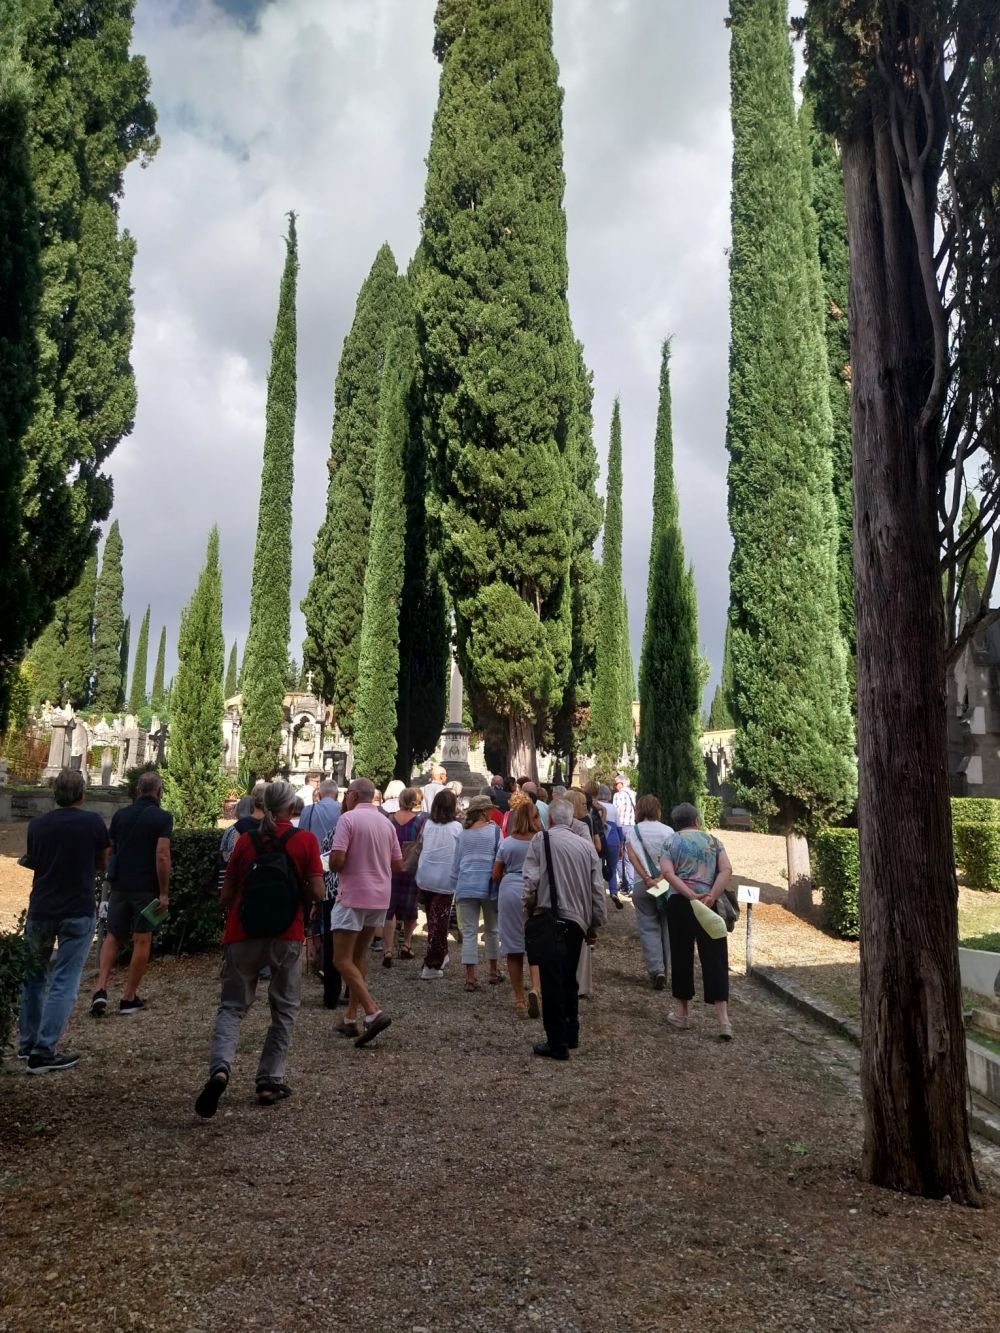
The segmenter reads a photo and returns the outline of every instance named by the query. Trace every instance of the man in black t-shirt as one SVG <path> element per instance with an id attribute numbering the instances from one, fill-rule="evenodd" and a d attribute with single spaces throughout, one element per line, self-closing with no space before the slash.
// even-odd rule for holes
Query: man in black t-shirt
<path id="1" fill-rule="evenodd" d="M 30 821 L 27 832 L 27 860 L 34 873 L 25 929 L 25 938 L 35 946 L 37 959 L 27 975 L 21 997 L 18 1056 L 27 1061 L 27 1073 L 45 1073 L 74 1067 L 80 1057 L 55 1051 L 74 1006 L 95 926 L 95 876 L 106 864 L 109 839 L 104 822 L 96 813 L 83 809 L 84 785 L 82 771 L 64 769 L 54 782 L 55 809 Z"/>
<path id="2" fill-rule="evenodd" d="M 172 831 L 172 814 L 161 809 L 163 786 L 158 772 L 150 771 L 140 777 L 137 789 L 137 799 L 132 805 L 116 812 L 110 826 L 112 853 L 108 876 L 111 884 L 108 907 L 107 934 L 102 947 L 96 988 L 91 1003 L 91 1014 L 100 1018 L 107 1010 L 107 985 L 111 969 L 123 944 L 132 936 L 133 950 L 118 1012 L 123 1015 L 135 1014 L 145 1006 L 136 993 L 149 962 L 153 924 L 142 912 L 156 899 L 159 912 L 165 912 L 169 904 L 170 842 Z"/>

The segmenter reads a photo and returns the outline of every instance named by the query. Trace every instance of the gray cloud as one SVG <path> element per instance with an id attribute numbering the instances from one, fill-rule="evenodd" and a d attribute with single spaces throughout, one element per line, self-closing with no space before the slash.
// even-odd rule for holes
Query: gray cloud
<path id="1" fill-rule="evenodd" d="M 402 267 L 415 247 L 438 70 L 431 53 L 434 0 L 284 0 L 278 5 L 245 0 L 139 0 L 135 44 L 150 63 L 163 147 L 149 170 L 129 172 L 122 218 L 138 239 L 135 351 L 139 404 L 135 433 L 113 456 L 116 504 L 125 542 L 127 603 L 134 620 L 151 601 L 155 636 L 164 622 L 171 636 L 200 569 L 208 527 L 217 521 L 223 537 L 226 640 L 245 637 L 269 353 L 283 252 L 284 213 L 297 210 L 300 236 L 299 379 L 294 516 L 294 605 L 306 590 L 324 500 L 334 374 L 357 290 L 382 239 L 390 242 Z M 642 634 L 660 341 L 672 334 L 675 443 L 682 521 L 699 588 L 702 642 L 718 665 L 728 591 L 724 440 L 728 330 L 726 259 L 730 151 L 725 0 L 556 0 L 556 50 L 566 94 L 564 111 L 572 314 L 596 380 L 595 425 L 599 454 L 605 459 L 612 397 L 621 393 L 625 450 L 625 561 L 636 661 Z M 302 621 L 295 610 L 293 645 L 301 639 Z"/>

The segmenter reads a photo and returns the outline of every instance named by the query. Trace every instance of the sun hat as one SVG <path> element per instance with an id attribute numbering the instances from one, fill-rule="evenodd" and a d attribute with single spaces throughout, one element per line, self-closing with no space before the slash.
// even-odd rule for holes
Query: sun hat
<path id="1" fill-rule="evenodd" d="M 471 798 L 466 808 L 466 813 L 471 814 L 486 811 L 492 811 L 494 808 L 494 804 L 491 798 L 486 795 L 478 795 Z"/>

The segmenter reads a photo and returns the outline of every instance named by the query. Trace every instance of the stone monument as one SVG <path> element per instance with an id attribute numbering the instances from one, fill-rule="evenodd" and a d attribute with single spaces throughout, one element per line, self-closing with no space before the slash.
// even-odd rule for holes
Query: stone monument
<path id="1" fill-rule="evenodd" d="M 485 774 L 471 770 L 469 762 L 470 732 L 463 722 L 463 709 L 464 687 L 457 661 L 453 658 L 449 706 L 449 720 L 442 734 L 441 743 L 441 762 L 446 770 L 449 780 L 461 783 L 464 796 L 477 794 L 489 782 Z"/>

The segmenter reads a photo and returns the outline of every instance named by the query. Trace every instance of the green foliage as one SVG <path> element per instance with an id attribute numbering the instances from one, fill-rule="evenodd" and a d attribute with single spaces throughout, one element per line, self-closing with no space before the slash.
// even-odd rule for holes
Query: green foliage
<path id="1" fill-rule="evenodd" d="M 229 655 L 224 688 L 224 696 L 227 700 L 237 695 L 239 678 L 238 669 L 238 642 L 234 640 Z"/>
<path id="2" fill-rule="evenodd" d="M 217 828 L 176 828 L 171 843 L 170 909 L 166 922 L 152 937 L 156 953 L 188 954 L 217 947 L 222 937 L 224 917 L 219 901 L 218 874 L 221 833 Z"/>
<path id="3" fill-rule="evenodd" d="M 298 266 L 295 215 L 290 214 L 269 378 L 257 536 L 254 560 L 249 627 L 244 656 L 241 752 L 254 778 L 269 778 L 275 770 L 280 750 L 291 616 L 292 504 L 296 399 L 296 290 Z M 223 661 L 218 663 L 221 688 Z"/>
<path id="4" fill-rule="evenodd" d="M 722 820 L 723 804 L 721 796 L 702 795 L 697 803 L 701 814 L 703 828 L 708 829 L 720 829 Z"/>
<path id="5" fill-rule="evenodd" d="M 47 701 L 55 705 L 64 704 L 66 695 L 66 683 L 64 675 L 64 662 L 66 627 L 66 602 L 62 598 L 54 607 L 53 618 L 32 645 L 25 659 L 32 684 L 32 700 L 36 705 Z"/>
<path id="6" fill-rule="evenodd" d="M 964 822 L 981 823 L 1000 823 L 1000 799 L 979 797 L 951 797 L 952 819 L 954 823 Z"/>
<path id="7" fill-rule="evenodd" d="M 727 615 L 721 679 L 714 692 L 708 720 L 708 729 L 730 729 L 736 726 L 730 702 L 733 691 L 732 665 L 729 624 Z"/>
<path id="8" fill-rule="evenodd" d="M 792 63 L 785 0 L 731 0 L 731 66 L 734 144 L 732 205 L 730 394 L 728 423 L 730 520 L 734 541 L 730 570 L 730 639 L 734 684 L 730 702 L 736 719 L 735 780 L 742 797 L 762 813 L 780 811 L 785 827 L 804 827 L 812 819 L 833 819 L 851 808 L 856 795 L 856 774 L 845 648 L 840 628 L 837 588 L 837 522 L 832 483 L 828 358 L 822 341 L 818 259 L 803 187 L 802 157 L 792 91 Z"/>
<path id="9" fill-rule="evenodd" d="M 961 580 L 960 608 L 963 620 L 968 614 L 977 615 L 988 580 L 989 562 L 985 539 L 982 535 L 972 548 L 964 565 L 964 577 L 961 564 L 956 573 L 956 584 Z M 972 491 L 968 489 L 964 496 L 960 529 L 960 536 L 980 525 L 980 507 Z M 947 592 L 947 574 L 944 579 L 945 588 Z"/>
<path id="10" fill-rule="evenodd" d="M 119 706 L 119 698 L 123 688 L 122 677 L 121 653 L 125 624 L 123 607 L 124 585 L 122 565 L 123 545 L 117 519 L 112 524 L 104 546 L 100 573 L 97 580 L 94 607 L 94 679 L 93 700 L 94 708 L 103 713 L 115 713 Z"/>
<path id="11" fill-rule="evenodd" d="M 37 216 L 41 289 L 33 329 L 37 346 L 37 372 L 32 416 L 18 443 L 22 458 L 16 536 L 23 610 L 16 623 L 25 637 L 37 634 L 51 618 L 54 604 L 76 584 L 95 543 L 95 525 L 108 517 L 113 486 L 104 466 L 117 444 L 132 429 L 136 388 L 129 358 L 133 331 L 131 276 L 136 243 L 119 228 L 118 215 L 126 166 L 137 159 L 148 160 L 157 148 L 154 111 L 148 100 L 149 75 L 143 58 L 131 54 L 134 0 L 84 0 L 72 5 L 47 0 L 0 0 L 0 32 L 20 19 L 21 59 L 30 77 L 31 99 L 27 122 L 33 208 Z M 111 708 L 117 695 L 106 692 L 115 675 L 120 635 L 114 639 L 115 659 L 102 662 L 101 706 Z"/>
<path id="12" fill-rule="evenodd" d="M 10 681 L 7 724 L 10 729 L 21 729 L 26 726 L 32 705 L 33 687 L 31 668 L 28 663 L 21 663 Z"/>
<path id="13" fill-rule="evenodd" d="M 125 691 L 128 675 L 129 652 L 130 646 L 131 622 L 130 617 L 126 617 L 124 623 L 119 650 L 119 687 L 116 708 L 116 712 L 123 712 L 125 708 Z"/>
<path id="14" fill-rule="evenodd" d="M 435 52 L 443 68 L 428 160 L 422 239 L 424 262 L 417 276 L 417 301 L 424 371 L 425 432 L 435 472 L 432 518 L 455 611 L 458 655 L 478 726 L 503 737 L 512 763 L 532 763 L 535 731 L 561 704 L 570 673 L 572 644 L 570 568 L 575 539 L 565 516 L 572 512 L 570 442 L 578 399 L 577 355 L 568 313 L 560 91 L 552 46 L 551 5 L 520 0 L 466 0 L 437 8 Z"/>
<path id="15" fill-rule="evenodd" d="M 857 939 L 860 933 L 859 912 L 860 852 L 858 833 L 856 829 L 826 828 L 815 833 L 812 844 L 814 872 L 817 884 L 823 889 L 822 910 L 824 925 L 842 938 Z"/>
<path id="16" fill-rule="evenodd" d="M 177 671 L 170 698 L 172 726 L 169 773 L 165 777 L 166 801 L 178 828 L 202 828 L 213 825 L 219 814 L 221 799 L 221 765 L 223 753 L 222 721 L 224 706 L 222 691 L 224 652 L 218 530 L 213 527 L 208 540 L 206 562 L 194 593 L 181 618 Z"/>
<path id="17" fill-rule="evenodd" d="M 155 712 L 161 715 L 166 703 L 166 694 L 164 686 L 166 646 L 166 627 L 162 627 L 153 679 L 151 695 L 151 708 Z"/>
<path id="18" fill-rule="evenodd" d="M 24 935 L 25 913 L 21 913 L 14 932 L 0 932 L 0 1050 L 7 1044 L 15 1030 L 21 990 L 34 958 L 34 951 Z"/>
<path id="19" fill-rule="evenodd" d="M 94 615 L 97 579 L 97 558 L 94 552 L 86 562 L 81 577 L 76 586 L 63 601 L 66 612 L 66 635 L 63 653 L 63 670 L 67 698 L 76 710 L 90 706 L 94 666 Z"/>
<path id="20" fill-rule="evenodd" d="M 332 707 L 333 715 L 345 735 L 352 736 L 357 689 L 362 613 L 362 591 L 368 556 L 369 526 L 372 509 L 379 399 L 388 338 L 400 321 L 405 279 L 399 276 L 391 249 L 383 243 L 359 292 L 353 322 L 345 340 L 337 372 L 326 513 L 314 547 L 314 575 L 302 605 L 306 621 L 306 638 L 303 646 L 304 666 L 313 671 L 317 689 Z"/>
<path id="21" fill-rule="evenodd" d="M 626 705 L 626 675 L 625 654 L 628 649 L 622 580 L 622 450 L 620 404 L 616 397 L 612 414 L 604 530 L 599 579 L 598 623 L 596 641 L 596 667 L 588 741 L 601 772 L 612 770 L 618 764 L 623 744 L 631 748 L 632 735 L 630 697 Z"/>
<path id="22" fill-rule="evenodd" d="M 131 686 L 128 703 L 128 712 L 137 715 L 146 706 L 147 698 L 146 690 L 148 659 L 148 648 L 150 621 L 150 607 L 147 606 L 141 625 L 133 665 Z"/>
<path id="23" fill-rule="evenodd" d="M 962 821 L 953 824 L 956 861 L 964 870 L 967 883 L 979 889 L 1000 890 L 1000 825 L 994 822 Z"/>
<path id="24" fill-rule="evenodd" d="M 696 802 L 704 787 L 704 766 L 699 747 L 702 682 L 698 642 L 697 603 L 692 570 L 686 565 L 674 474 L 669 360 L 670 343 L 662 343 L 660 390 L 654 457 L 653 518 L 649 564 L 645 628 L 640 665 L 640 725 L 638 747 L 641 792 L 655 794 L 665 810 L 682 801 Z"/>

